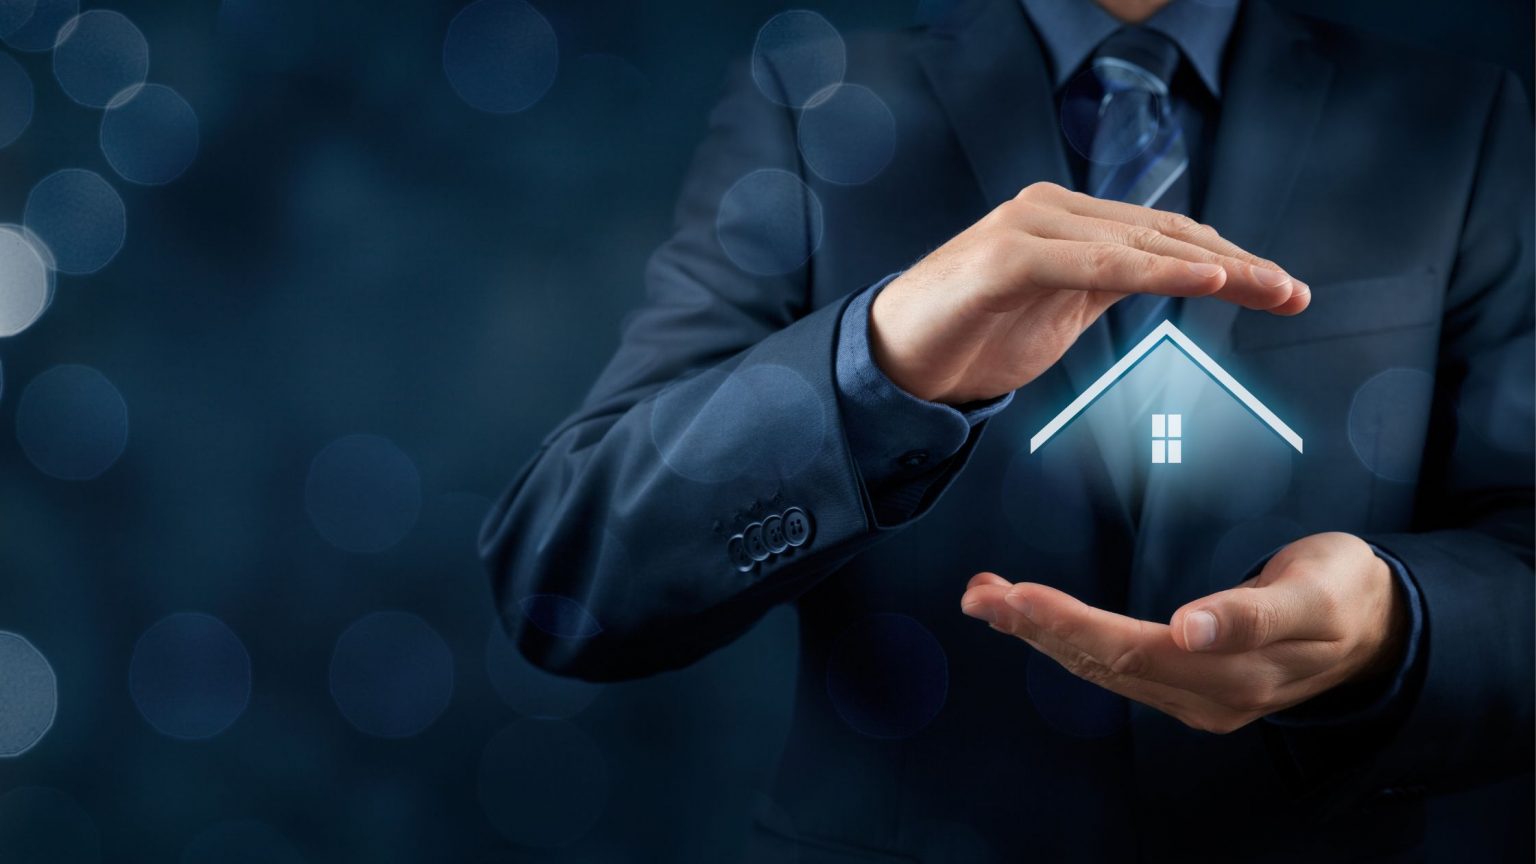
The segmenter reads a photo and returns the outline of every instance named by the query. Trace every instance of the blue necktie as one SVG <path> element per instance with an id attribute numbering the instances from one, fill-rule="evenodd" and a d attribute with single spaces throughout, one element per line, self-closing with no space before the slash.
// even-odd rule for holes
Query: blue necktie
<path id="1" fill-rule="evenodd" d="M 1180 61 L 1180 50 L 1170 39 L 1155 31 L 1140 27 L 1125 27 L 1108 37 L 1094 53 L 1090 75 L 1068 95 L 1079 115 L 1093 125 L 1085 191 L 1097 197 L 1188 214 L 1190 207 L 1189 156 L 1169 86 Z M 1124 353 L 1164 319 L 1174 317 L 1177 308 L 1174 298 L 1134 293 L 1117 302 L 1107 314 L 1111 340 L 1118 355 Z"/>

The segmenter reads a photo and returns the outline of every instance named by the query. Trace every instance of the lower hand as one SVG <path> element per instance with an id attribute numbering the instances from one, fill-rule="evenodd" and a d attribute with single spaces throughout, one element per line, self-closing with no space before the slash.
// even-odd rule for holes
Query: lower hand
<path id="1" fill-rule="evenodd" d="M 1079 677 L 1166 713 L 1194 728 L 1223 734 L 1233 731 L 1263 716 L 1301 703 L 1341 685 L 1374 679 L 1394 668 L 1403 655 L 1407 626 L 1406 602 L 1389 567 L 1359 538 L 1343 533 L 1324 533 L 1299 539 L 1273 556 L 1258 575 L 1234 588 L 1190 602 L 1175 612 L 1168 625 L 1131 618 L 1088 606 L 1055 589 L 1035 583 L 1012 584 L 991 572 L 975 575 L 962 599 L 962 611 L 1031 644 Z"/>
<path id="2" fill-rule="evenodd" d="M 1028 383 L 1060 359 L 1081 333 L 1117 300 L 1136 292 L 1178 297 L 1210 296 L 1250 308 L 1286 315 L 1300 313 L 1309 303 L 1310 289 L 1271 262 L 1248 253 L 1207 227 L 1179 214 L 1094 198 L 1045 182 L 1029 186 L 882 288 L 870 310 L 870 344 L 875 362 L 893 383 L 921 399 L 956 404 L 1002 396 Z"/>

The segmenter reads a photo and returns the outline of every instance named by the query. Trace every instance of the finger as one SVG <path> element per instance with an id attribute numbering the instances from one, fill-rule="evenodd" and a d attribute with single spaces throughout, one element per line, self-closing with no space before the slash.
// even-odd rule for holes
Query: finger
<path id="1" fill-rule="evenodd" d="M 1052 212 L 1048 218 L 1037 218 L 1029 227 L 1038 237 L 1086 242 L 1114 242 L 1154 254 L 1190 262 L 1214 264 L 1226 270 L 1226 281 L 1216 296 L 1252 309 L 1273 310 L 1285 305 L 1292 299 L 1297 284 L 1279 271 L 1259 270 L 1242 258 L 1163 233 L 1149 226 L 1089 216 L 1064 216 Z M 1255 275 L 1261 272 L 1271 274 L 1262 279 Z"/>
<path id="2" fill-rule="evenodd" d="M 1084 664 L 1072 648 L 1045 638 L 1039 641 L 1028 639 L 1023 640 L 1076 676 L 1117 694 L 1165 713 L 1187 724 L 1205 731 L 1230 732 L 1260 716 L 1259 712 L 1237 709 L 1209 698 L 1200 693 L 1149 680 L 1105 673 L 1090 664 Z"/>
<path id="3" fill-rule="evenodd" d="M 1331 601 L 1314 581 L 1300 579 L 1271 582 L 1262 586 L 1246 585 L 1223 591 L 1192 601 L 1175 612 L 1170 621 L 1171 634 L 1180 648 L 1190 652 L 1223 653 L 1248 652 L 1287 640 L 1330 640 L 1339 638 Z"/>
<path id="4" fill-rule="evenodd" d="M 976 574 L 968 581 L 967 588 L 983 585 L 995 585 L 1007 588 L 1013 585 L 1002 577 L 997 574 L 985 571 Z"/>
<path id="5" fill-rule="evenodd" d="M 996 629 L 1047 650 L 1077 676 L 1093 681 L 1136 680 L 1192 693 L 1209 703 L 1246 709 L 1270 705 L 1277 699 L 1301 699 L 1310 694 L 1305 683 L 1330 657 L 1322 642 L 1291 642 L 1277 648 L 1318 648 L 1303 655 L 1273 656 L 1269 651 L 1234 655 L 1187 652 L 1175 644 L 1167 627 L 1133 619 L 1083 604 L 1056 590 L 1029 582 L 1011 588 L 992 584 L 973 586 L 961 603 L 966 614 L 989 622 Z M 1117 692 L 1136 698 L 1125 683 Z"/>
<path id="6" fill-rule="evenodd" d="M 1226 272 L 1222 267 L 1208 263 L 1197 263 L 1151 253 L 1110 241 L 1082 242 L 1033 237 L 1029 240 L 1030 278 L 1036 287 L 1048 290 L 1082 290 L 1120 294 L 1141 293 L 1180 297 L 1210 296 L 1219 292 L 1226 282 Z"/>
<path id="7" fill-rule="evenodd" d="M 1284 269 L 1273 261 L 1251 253 L 1219 234 L 1213 227 L 1202 224 L 1182 214 L 1116 201 L 1097 198 L 1081 193 L 1071 193 L 1060 198 L 1060 206 L 1070 213 L 1147 227 L 1166 235 L 1202 246 L 1213 252 L 1235 258 L 1257 267 L 1284 273 Z"/>

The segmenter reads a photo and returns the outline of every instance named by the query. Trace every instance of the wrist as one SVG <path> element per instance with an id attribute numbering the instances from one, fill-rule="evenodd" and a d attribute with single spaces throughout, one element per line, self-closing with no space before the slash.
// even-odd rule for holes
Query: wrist
<path id="1" fill-rule="evenodd" d="M 1411 622 L 1406 592 L 1387 562 L 1373 553 L 1371 558 L 1372 580 L 1383 588 L 1386 599 L 1379 617 L 1381 623 L 1377 630 L 1378 635 L 1374 641 L 1374 648 L 1355 679 L 1364 682 L 1376 682 L 1391 677 L 1402 664 L 1406 651 Z"/>

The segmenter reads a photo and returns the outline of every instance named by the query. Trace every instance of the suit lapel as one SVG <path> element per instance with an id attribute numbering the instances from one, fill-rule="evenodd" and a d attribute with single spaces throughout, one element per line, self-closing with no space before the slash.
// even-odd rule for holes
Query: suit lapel
<path id="1" fill-rule="evenodd" d="M 1215 148 L 1202 219 L 1239 246 L 1266 257 L 1300 171 L 1307 160 L 1333 75 L 1332 63 L 1319 54 L 1299 21 L 1259 0 L 1247 0 L 1233 35 Z M 1205 298 L 1184 301 L 1179 327 L 1218 361 L 1231 351 L 1230 330 L 1240 308 L 1224 301 Z M 1144 564 L 1172 579 L 1190 569 L 1171 562 L 1143 561 L 1148 538 L 1169 535 L 1171 515 L 1164 504 L 1177 475 L 1173 472 L 1152 472 L 1143 500 L 1141 528 L 1137 544 L 1137 570 Z M 1194 585 L 1170 585 L 1157 580 L 1132 580 L 1131 613 L 1157 609 L 1157 596 L 1175 592 L 1184 600 L 1193 599 Z"/>
<path id="2" fill-rule="evenodd" d="M 1071 178 L 1059 129 L 1045 57 L 1018 0 L 976 0 L 955 13 L 954 20 L 934 25 L 919 54 L 921 64 L 978 181 L 988 210 L 1012 198 L 1027 185 L 1044 180 L 1070 187 Z"/>
<path id="3" fill-rule="evenodd" d="M 975 176 L 988 211 L 1000 205 L 1034 182 L 1047 181 L 1071 188 L 1073 183 L 1061 135 L 1047 60 L 1018 0 L 975 0 L 958 8 L 948 21 L 936 23 L 920 53 L 920 62 Z M 1090 328 L 1049 374 L 1063 374 L 1074 392 L 1082 392 L 1114 362 L 1104 328 Z M 1129 503 L 1124 482 L 1109 465 L 1083 466 L 1091 473 L 1103 467 L 1115 489 L 1119 514 L 1129 524 Z M 1111 452 L 1112 432 L 1101 423 L 1088 423 L 1103 457 Z"/>

